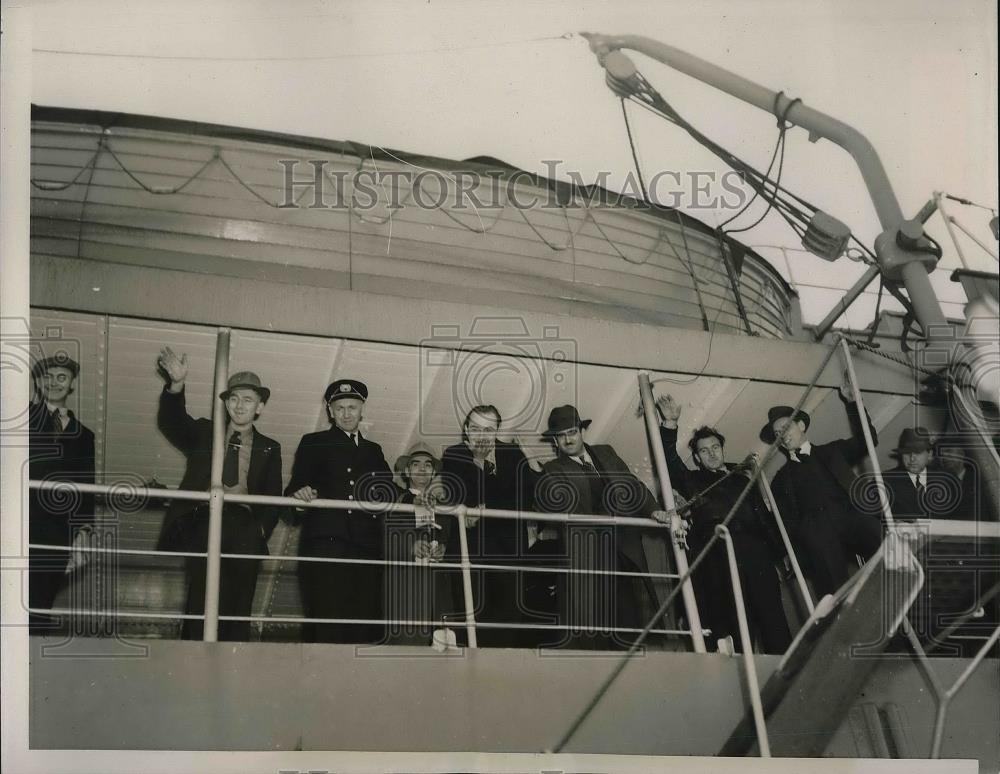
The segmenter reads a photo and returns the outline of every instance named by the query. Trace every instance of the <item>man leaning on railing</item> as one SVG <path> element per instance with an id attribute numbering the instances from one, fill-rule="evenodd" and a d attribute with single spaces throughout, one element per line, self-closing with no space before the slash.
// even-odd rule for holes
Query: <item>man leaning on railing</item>
<path id="1" fill-rule="evenodd" d="M 236 494 L 281 495 L 281 448 L 277 441 L 260 433 L 254 425 L 271 393 L 252 372 L 234 373 L 220 397 L 227 412 L 226 443 L 222 477 L 224 492 Z M 201 491 L 210 489 L 213 430 L 211 419 L 194 419 L 186 411 L 185 384 L 188 374 L 187 355 L 178 356 L 168 347 L 162 349 L 157 363 L 168 380 L 159 399 L 158 426 L 163 435 L 186 456 L 187 464 L 179 489 Z M 244 505 L 226 502 L 223 507 L 221 552 L 226 553 L 267 555 L 267 541 L 278 520 L 279 507 L 268 505 Z M 165 516 L 157 550 L 205 552 L 208 544 L 209 504 L 173 499 Z M 223 559 L 220 566 L 219 613 L 224 616 L 250 616 L 261 561 L 254 559 Z M 185 614 L 204 614 L 206 575 L 206 559 L 190 557 L 186 561 L 188 588 Z M 248 640 L 251 634 L 249 621 L 219 621 L 218 640 Z M 204 629 L 202 620 L 185 619 L 182 630 L 183 639 L 202 639 Z"/>

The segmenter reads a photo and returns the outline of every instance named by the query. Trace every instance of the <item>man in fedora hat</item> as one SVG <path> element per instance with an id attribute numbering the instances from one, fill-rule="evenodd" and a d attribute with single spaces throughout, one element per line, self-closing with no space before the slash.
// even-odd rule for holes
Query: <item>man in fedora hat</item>
<path id="1" fill-rule="evenodd" d="M 880 519 L 862 510 L 857 501 L 855 466 L 867 456 L 860 415 L 846 376 L 840 390 L 852 429 L 852 437 L 814 445 L 807 436 L 811 417 L 804 411 L 795 412 L 791 406 L 774 406 L 769 409 L 767 422 L 760 430 L 760 439 L 769 445 L 777 439 L 787 461 L 773 478 L 772 489 L 782 517 L 799 554 L 805 559 L 808 574 L 819 597 L 833 593 L 848 579 L 848 562 L 856 554 L 867 560 L 881 546 L 882 532 Z M 868 421 L 873 442 L 877 443 L 876 430 Z"/>
<path id="2" fill-rule="evenodd" d="M 474 508 L 481 506 L 501 510 L 532 511 L 534 491 L 541 466 L 538 461 L 527 457 L 516 436 L 510 443 L 497 438 L 503 418 L 495 405 L 478 405 L 469 410 L 462 425 L 462 442 L 446 448 L 442 456 L 441 481 L 448 502 Z M 494 623 L 526 623 L 538 619 L 525 599 L 526 587 L 532 579 L 512 570 L 474 570 L 473 575 L 473 591 L 477 620 Z M 469 525 L 468 536 L 469 555 L 473 563 L 485 563 L 515 567 L 527 563 L 529 556 L 527 523 L 521 520 L 487 518 Z M 477 636 L 480 644 L 489 647 L 532 646 L 537 639 L 537 630 L 496 627 L 484 627 Z M 457 530 L 453 530 L 449 552 L 457 557 L 459 551 Z M 458 583 L 454 583 L 456 607 L 464 606 Z"/>
<path id="3" fill-rule="evenodd" d="M 329 385 L 322 399 L 331 425 L 325 430 L 304 435 L 298 446 L 286 494 L 306 502 L 319 498 L 326 499 L 392 502 L 398 491 L 380 445 L 364 437 L 359 429 L 369 392 L 365 383 L 352 379 L 339 379 Z M 307 618 L 383 619 L 383 567 L 376 565 L 343 563 L 299 562 L 298 572 L 304 612 Z M 336 510 L 303 509 L 297 516 L 303 522 L 299 547 L 300 556 L 346 559 L 380 560 L 384 558 L 384 513 L 358 509 Z M 306 624 L 303 633 L 305 641 L 347 643 L 378 643 L 384 638 L 383 624 Z"/>
<path id="4" fill-rule="evenodd" d="M 935 464 L 934 445 L 928 430 L 923 427 L 903 429 L 892 455 L 898 462 L 897 467 L 883 474 L 894 520 L 911 521 L 918 518 L 962 518 L 963 490 L 962 479 L 939 464 Z"/>
<path id="5" fill-rule="evenodd" d="M 563 405 L 551 410 L 544 436 L 553 443 L 557 457 L 545 463 L 543 476 L 538 485 L 536 503 L 538 510 L 561 513 L 653 518 L 666 522 L 668 515 L 659 510 L 655 498 L 609 445 L 591 445 L 586 442 L 586 431 L 592 420 L 582 419 L 574 405 Z M 612 632 L 611 628 L 642 628 L 657 607 L 655 592 L 647 579 L 592 573 L 573 573 L 568 576 L 561 574 L 558 589 L 560 623 L 572 627 L 561 635 L 561 646 L 586 649 L 626 649 L 636 634 Z M 648 567 L 640 529 L 577 523 L 570 521 L 560 531 L 562 550 L 569 560 L 570 569 L 646 573 Z"/>
<path id="6" fill-rule="evenodd" d="M 34 480 L 60 481 L 93 484 L 95 480 L 95 438 L 93 433 L 81 423 L 67 406 L 69 396 L 74 392 L 80 369 L 78 363 L 63 352 L 37 361 L 32 369 L 37 399 L 29 405 L 29 477 Z M 29 539 L 31 543 L 70 546 L 82 540 L 93 521 L 94 499 L 92 494 L 85 493 L 77 497 L 59 497 L 33 488 L 29 494 Z M 50 610 L 65 579 L 71 552 L 29 548 L 29 607 Z M 29 614 L 30 633 L 44 633 L 59 628 L 56 621 L 42 614 Z"/>
<path id="7" fill-rule="evenodd" d="M 222 482 L 226 494 L 281 495 L 281 449 L 277 441 L 260 433 L 254 425 L 271 395 L 256 373 L 244 371 L 233 374 L 218 398 L 224 402 L 227 415 L 226 440 Z M 157 363 L 168 381 L 160 395 L 158 418 L 159 431 L 188 458 L 179 490 L 208 490 L 211 485 L 211 464 L 214 426 L 209 418 L 193 419 L 186 410 L 185 384 L 188 373 L 186 354 L 179 357 L 167 346 L 162 347 Z M 268 540 L 281 512 L 277 506 L 224 503 L 221 552 L 266 555 Z M 208 545 L 209 504 L 174 499 L 165 514 L 158 550 L 204 552 Z M 250 616 L 261 561 L 255 559 L 226 559 L 220 564 L 219 615 Z M 189 558 L 186 563 L 188 590 L 185 614 L 204 613 L 206 561 L 199 558 Z M 218 640 L 249 640 L 251 629 L 249 621 L 219 621 Z M 186 618 L 182 628 L 183 639 L 202 639 L 203 621 Z"/>

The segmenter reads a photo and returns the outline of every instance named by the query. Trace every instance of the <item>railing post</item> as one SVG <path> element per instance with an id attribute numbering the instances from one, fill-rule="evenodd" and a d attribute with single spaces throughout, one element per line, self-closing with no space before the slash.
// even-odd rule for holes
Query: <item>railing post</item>
<path id="1" fill-rule="evenodd" d="M 859 413 L 861 427 L 875 479 L 882 512 L 888 533 L 892 533 L 895 528 L 893 517 L 870 429 L 868 419 L 848 343 L 846 337 L 841 337 L 840 342 L 851 386 L 853 396 Z"/>
<path id="2" fill-rule="evenodd" d="M 205 642 L 216 642 L 218 638 L 219 597 L 223 508 L 224 498 L 222 477 L 225 449 L 226 407 L 218 395 L 225 388 L 228 380 L 228 369 L 230 345 L 230 329 L 223 327 L 218 329 L 213 394 L 213 440 L 211 460 L 211 483 L 209 505 L 209 522 L 206 564 L 205 611 L 203 638 Z"/>
<path id="3" fill-rule="evenodd" d="M 460 560 L 461 566 L 466 627 L 468 647 L 477 648 L 477 639 L 471 578 L 471 567 L 469 558 L 467 528 L 466 522 L 467 510 L 465 506 L 461 506 L 455 511 L 458 523 L 461 555 Z"/>
<path id="4" fill-rule="evenodd" d="M 665 507 L 668 512 L 674 512 L 676 507 L 656 416 L 656 412 L 648 371 L 643 371 L 638 374 L 639 387 L 647 430 Z M 690 578 L 682 584 L 682 594 L 695 652 L 706 653 L 706 647 L 692 584 Z M 688 570 L 688 561 L 683 549 L 672 536 L 671 542 L 678 573 L 683 577 Z"/>
<path id="5" fill-rule="evenodd" d="M 771 757 L 752 647 L 738 567 L 731 535 L 727 527 L 719 524 L 715 529 L 720 538 L 725 542 L 736 610 L 749 698 L 761 757 Z"/>
<path id="6" fill-rule="evenodd" d="M 762 474 L 758 479 L 758 485 L 774 517 L 785 548 L 790 560 L 797 583 L 804 601 L 811 616 L 815 608 L 805 580 L 776 502 L 767 478 Z"/>

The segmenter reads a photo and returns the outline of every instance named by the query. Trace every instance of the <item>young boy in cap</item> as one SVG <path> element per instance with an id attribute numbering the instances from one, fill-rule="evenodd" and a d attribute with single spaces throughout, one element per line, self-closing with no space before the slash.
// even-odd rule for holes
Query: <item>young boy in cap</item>
<path id="1" fill-rule="evenodd" d="M 95 481 L 95 435 L 80 422 L 67 406 L 68 398 L 74 391 L 79 373 L 79 364 L 63 353 L 38 361 L 32 370 L 38 400 L 29 405 L 29 477 L 34 480 L 63 481 L 91 484 Z M 57 493 L 29 490 L 29 539 L 31 543 L 71 547 L 93 522 L 94 498 L 92 494 L 62 496 Z M 70 556 L 70 552 L 29 548 L 29 604 L 31 608 L 50 609 L 63 583 Z M 44 633 L 58 627 L 56 620 L 41 614 L 30 614 L 29 619 L 30 633 Z"/>
<path id="2" fill-rule="evenodd" d="M 226 443 L 222 481 L 226 493 L 276 496 L 281 494 L 281 450 L 278 442 L 260 433 L 254 425 L 271 394 L 254 372 L 238 372 L 229 377 L 227 388 L 219 396 L 227 412 Z M 193 419 L 186 411 L 185 383 L 188 373 L 186 354 L 179 357 L 166 345 L 160 352 L 157 364 L 168 379 L 159 399 L 158 426 L 163 435 L 187 457 L 186 469 L 179 488 L 183 490 L 205 490 L 210 489 L 213 427 L 211 419 Z M 278 519 L 279 507 L 266 505 L 251 506 L 225 502 L 223 511 L 222 553 L 266 555 L 268 539 Z M 165 515 L 158 550 L 202 552 L 207 550 L 209 513 L 208 504 L 173 499 Z M 219 615 L 247 616 L 251 614 L 260 561 L 253 559 L 224 559 L 220 564 Z M 185 614 L 204 613 L 206 560 L 190 557 L 186 563 L 188 590 Z M 244 641 L 250 638 L 251 626 L 249 621 L 219 621 L 218 633 L 219 641 Z M 203 620 L 185 619 L 182 629 L 183 639 L 202 639 Z"/>
<path id="3" fill-rule="evenodd" d="M 316 498 L 325 499 L 392 502 L 398 491 L 380 445 L 363 437 L 359 429 L 369 390 L 364 383 L 351 379 L 340 379 L 329 385 L 322 397 L 331 425 L 327 430 L 304 435 L 299 444 L 286 494 L 308 503 Z M 311 562 L 299 562 L 298 570 L 304 613 L 307 618 L 383 619 L 383 568 L 377 565 Z M 379 560 L 384 558 L 384 517 L 382 513 L 353 509 L 335 511 L 304 509 L 299 556 Z M 348 643 L 378 643 L 384 638 L 384 626 L 380 624 L 306 624 L 303 633 L 305 641 Z"/>
<path id="4" fill-rule="evenodd" d="M 772 484 L 773 493 L 790 536 L 806 566 L 817 595 L 833 594 L 848 578 L 848 564 L 855 554 L 867 560 L 881 546 L 882 530 L 880 519 L 858 508 L 854 467 L 867 456 L 860 415 L 847 380 L 840 386 L 840 397 L 844 401 L 852 429 L 852 437 L 823 444 L 812 444 L 807 435 L 811 417 L 804 411 L 795 412 L 791 406 L 775 406 L 769 409 L 767 422 L 760 430 L 760 439 L 770 445 L 777 437 L 788 462 L 776 473 Z M 873 442 L 877 443 L 876 430 L 868 421 Z"/>

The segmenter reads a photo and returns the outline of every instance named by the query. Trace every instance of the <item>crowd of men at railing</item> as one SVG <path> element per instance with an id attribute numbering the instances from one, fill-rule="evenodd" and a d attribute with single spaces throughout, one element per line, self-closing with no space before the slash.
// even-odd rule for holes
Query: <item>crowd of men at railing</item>
<path id="1" fill-rule="evenodd" d="M 670 482 L 681 504 L 668 513 L 612 447 L 587 436 L 590 421 L 569 404 L 552 409 L 544 433 L 556 455 L 542 463 L 517 439 L 501 440 L 502 417 L 494 405 L 475 406 L 466 415 L 459 442 L 438 453 L 420 443 L 389 467 L 379 444 L 359 432 L 369 389 L 350 377 L 333 381 L 322 396 L 331 427 L 302 437 L 295 455 L 289 483 L 282 487 L 282 448 L 253 425 L 271 394 L 255 372 L 233 373 L 220 397 L 226 411 L 221 552 L 242 557 L 222 559 L 219 579 L 219 640 L 250 640 L 252 603 L 269 537 L 281 518 L 301 527 L 296 564 L 305 622 L 303 639 L 316 642 L 425 644 L 463 637 L 470 597 L 458 568 L 466 561 L 474 568 L 471 598 L 480 646 L 625 649 L 660 607 L 664 579 L 673 577 L 667 552 L 671 538 L 698 554 L 741 496 L 757 460 L 752 456 L 738 466 L 726 462 L 725 435 L 714 427 L 698 427 L 687 442 L 695 468 L 688 468 L 677 451 L 681 405 L 667 394 L 654 404 Z M 848 578 L 852 561 L 874 555 L 885 532 L 878 498 L 859 483 L 856 467 L 868 453 L 861 416 L 846 378 L 840 393 L 853 431 L 851 437 L 817 444 L 809 436 L 810 416 L 789 406 L 772 406 L 760 431 L 761 441 L 778 443 L 787 460 L 767 487 L 750 489 L 729 521 L 748 620 L 759 651 L 783 653 L 792 639 L 781 596 L 781 582 L 796 556 L 818 597 L 836 591 Z M 32 481 L 94 482 L 94 435 L 66 408 L 81 366 L 66 356 L 41 359 L 33 370 L 38 399 L 30 407 Z M 29 598 L 32 632 L 52 631 L 56 623 L 47 615 L 63 582 L 73 542 L 85 534 L 94 511 L 93 494 L 59 497 L 57 492 L 31 490 Z M 932 439 L 922 427 L 904 430 L 894 451 L 900 466 L 884 476 L 894 518 L 974 518 L 969 477 L 935 459 Z M 161 432 L 187 459 L 179 490 L 206 492 L 212 487 L 213 422 L 189 416 L 185 401 L 187 359 L 164 346 L 157 361 L 165 380 L 156 421 Z M 717 544 L 692 577 L 703 626 L 711 632 L 710 643 L 738 633 L 737 612 L 725 549 Z M 171 499 L 156 550 L 205 554 L 209 541 L 209 505 L 205 500 Z M 207 564 L 201 555 L 186 558 L 187 597 L 182 636 L 202 638 Z M 271 503 L 239 504 L 225 495 L 284 495 L 302 503 L 300 509 Z M 334 510 L 309 506 L 316 500 L 357 501 L 360 507 Z M 513 512 L 512 518 L 476 518 L 474 508 Z M 616 525 L 631 518 L 645 519 L 649 528 Z M 562 520 L 545 520 L 545 513 L 570 515 Z"/>

